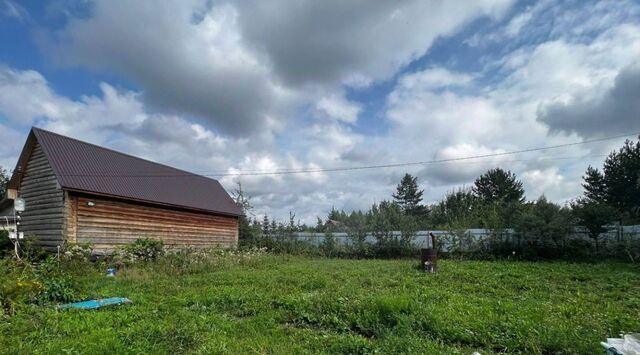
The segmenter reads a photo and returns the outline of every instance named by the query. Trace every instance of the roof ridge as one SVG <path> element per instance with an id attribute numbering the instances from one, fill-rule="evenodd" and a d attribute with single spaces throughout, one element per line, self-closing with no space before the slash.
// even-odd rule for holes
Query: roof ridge
<path id="1" fill-rule="evenodd" d="M 218 182 L 218 180 L 213 178 L 191 172 L 147 159 L 136 156 L 126 153 L 110 148 L 105 147 L 78 139 L 47 130 L 34 126 L 32 126 L 32 129 L 36 135 L 40 132 L 53 135 L 70 140 L 83 144 L 94 147 L 124 156 L 138 160 L 144 161 L 152 164 L 187 174 L 187 175 L 196 176 L 212 180 Z"/>
<path id="2" fill-rule="evenodd" d="M 22 154 L 26 154 L 29 144 L 39 143 L 62 189 L 66 190 L 112 197 L 135 201 L 236 216 L 242 215 L 242 211 L 218 180 L 145 159 L 36 127 L 32 127 L 26 144 Z M 157 179 L 156 177 L 170 176 L 175 175 L 181 179 Z M 129 177 L 139 175 L 146 179 L 133 179 Z M 97 175 L 91 176 L 92 170 Z"/>

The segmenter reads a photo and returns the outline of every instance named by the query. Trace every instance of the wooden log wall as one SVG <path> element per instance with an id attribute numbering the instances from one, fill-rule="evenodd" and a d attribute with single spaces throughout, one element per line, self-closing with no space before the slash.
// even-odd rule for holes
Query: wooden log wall
<path id="1" fill-rule="evenodd" d="M 79 243 L 90 243 L 94 245 L 95 250 L 109 250 L 115 247 L 130 243 L 140 238 L 161 239 L 165 245 L 171 247 L 211 247 L 216 246 L 227 247 L 236 246 L 238 241 L 238 219 L 234 217 L 228 217 L 209 214 L 175 210 L 89 196 L 78 196 L 70 194 L 67 205 L 67 239 Z M 93 207 L 88 203 L 93 202 Z"/>
<path id="2" fill-rule="evenodd" d="M 54 251 L 58 245 L 63 244 L 64 192 L 60 187 L 50 165 L 47 160 L 41 147 L 36 143 L 24 169 L 24 175 L 20 185 L 19 195 L 25 199 L 26 208 L 22 215 L 20 230 L 24 232 L 26 237 L 35 237 L 38 245 Z"/>

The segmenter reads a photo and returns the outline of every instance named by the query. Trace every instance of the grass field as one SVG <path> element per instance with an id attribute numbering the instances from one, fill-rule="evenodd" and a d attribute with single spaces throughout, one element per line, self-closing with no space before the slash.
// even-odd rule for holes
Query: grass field
<path id="1" fill-rule="evenodd" d="M 14 315 L 2 318 L 0 324 L 0 351 L 8 353 L 264 353 L 473 353 L 511 352 L 516 353 L 602 353 L 598 342 L 623 331 L 640 331 L 640 268 L 629 264 L 605 263 L 597 264 L 526 262 L 441 261 L 439 274 L 427 275 L 419 272 L 412 260 L 342 260 L 266 255 L 248 257 L 225 256 L 214 262 L 208 261 L 180 264 L 179 260 L 123 268 L 115 278 L 104 277 L 102 272 L 91 266 L 75 268 L 76 278 L 89 297 L 123 296 L 133 300 L 133 305 L 95 311 L 57 311 L 51 306 L 28 306 Z"/>

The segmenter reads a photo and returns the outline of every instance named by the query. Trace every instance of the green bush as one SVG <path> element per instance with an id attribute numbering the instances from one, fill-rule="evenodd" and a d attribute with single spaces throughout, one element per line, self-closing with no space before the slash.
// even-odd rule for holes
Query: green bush
<path id="1" fill-rule="evenodd" d="M 10 313 L 14 313 L 16 309 L 26 304 L 32 303 L 36 302 L 43 289 L 42 283 L 37 279 L 32 266 L 27 264 L 26 265 L 16 260 L 15 259 L 0 259 L 0 269 L 3 271 L 0 275 L 0 314 L 3 312 Z"/>
<path id="2" fill-rule="evenodd" d="M 78 299 L 77 287 L 72 277 L 68 275 L 57 275 L 53 276 L 45 277 L 42 281 L 43 290 L 39 295 L 38 298 L 41 302 L 71 302 Z"/>
<path id="3" fill-rule="evenodd" d="M 0 230 L 0 257 L 3 257 L 9 255 L 13 253 L 14 247 L 13 243 L 11 241 L 8 237 L 8 232 L 5 230 Z"/>
<path id="4" fill-rule="evenodd" d="M 63 253 L 64 258 L 68 260 L 81 261 L 90 261 L 93 255 L 93 245 L 89 243 L 80 243 L 78 244 L 68 244 L 65 249 Z"/>
<path id="5" fill-rule="evenodd" d="M 78 287 L 73 278 L 63 268 L 64 262 L 53 256 L 48 256 L 45 260 L 38 264 L 35 270 L 35 274 L 42 287 L 42 291 L 38 296 L 38 301 L 42 303 L 59 302 L 69 302 L 79 299 Z"/>
<path id="6" fill-rule="evenodd" d="M 0 268 L 3 272 L 0 276 L 0 314 L 3 312 L 11 314 L 24 307 L 33 304 L 43 304 L 74 301 L 81 298 L 80 288 L 68 272 L 70 266 L 65 264 L 53 256 L 49 256 L 39 263 L 31 263 L 8 258 L 0 260 Z"/>
<path id="7" fill-rule="evenodd" d="M 44 260 L 51 255 L 37 243 L 37 238 L 34 236 L 28 236 L 20 242 L 21 256 L 23 259 L 34 262 L 38 262 Z"/>
<path id="8" fill-rule="evenodd" d="M 136 240 L 131 244 L 127 245 L 123 247 L 124 252 L 131 258 L 135 260 L 146 261 L 153 261 L 157 259 L 164 254 L 164 245 L 161 240 L 157 240 L 145 238 Z"/>
<path id="9" fill-rule="evenodd" d="M 327 233 L 326 233 L 322 243 L 320 246 L 320 250 L 328 257 L 332 257 L 337 255 L 339 246 L 337 241 L 333 234 L 334 233 L 329 232 Z"/>

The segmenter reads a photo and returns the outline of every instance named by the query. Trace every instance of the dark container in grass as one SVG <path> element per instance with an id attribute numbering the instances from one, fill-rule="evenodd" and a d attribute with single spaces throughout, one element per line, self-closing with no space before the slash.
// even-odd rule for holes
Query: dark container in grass
<path id="1" fill-rule="evenodd" d="M 421 248 L 421 265 L 424 272 L 429 273 L 433 273 L 437 271 L 437 253 L 435 249 L 431 248 Z"/>
<path id="2" fill-rule="evenodd" d="M 431 239 L 431 248 L 421 248 L 421 266 L 424 272 L 429 273 L 433 273 L 437 271 L 437 251 L 435 247 L 436 243 L 435 236 L 433 233 L 430 233 Z"/>

